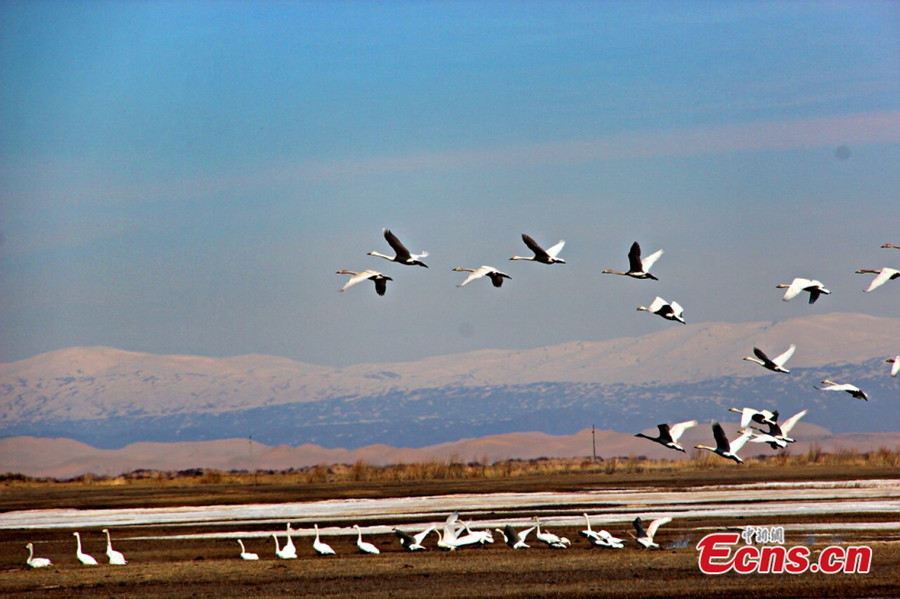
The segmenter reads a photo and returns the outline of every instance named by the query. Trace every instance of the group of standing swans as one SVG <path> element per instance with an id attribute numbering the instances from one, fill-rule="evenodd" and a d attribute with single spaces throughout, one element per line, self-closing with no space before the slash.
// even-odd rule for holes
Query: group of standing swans
<path id="1" fill-rule="evenodd" d="M 472 530 L 467 523 L 459 520 L 458 513 L 452 513 L 442 527 L 430 526 L 415 534 L 393 528 L 403 550 L 411 552 L 426 550 L 424 539 L 433 532 L 438 536 L 437 549 L 454 550 L 469 546 L 484 546 L 495 541 L 491 530 Z M 530 547 L 526 541 L 531 532 L 535 531 L 535 538 L 554 549 L 565 549 L 572 545 L 568 538 L 559 536 L 543 528 L 539 517 L 535 516 L 533 525 L 519 531 L 511 524 L 495 529 L 502 537 L 507 545 L 514 549 L 526 549 Z M 578 531 L 593 546 L 620 549 L 624 547 L 624 540 L 602 529 L 592 530 L 590 516 L 584 512 L 587 529 Z M 658 527 L 668 522 L 671 518 L 655 519 L 645 530 L 638 516 L 633 522 L 636 533 L 632 535 L 638 545 L 645 548 L 660 548 L 652 540 Z M 292 530 L 288 522 L 285 543 L 281 545 L 276 534 L 271 535 L 275 543 L 275 557 L 279 559 L 297 559 L 296 546 L 292 539 Z M 25 564 L 32 568 L 44 568 L 53 565 L 50 559 L 43 557 L 34 557 L 34 545 L 30 542 L 25 546 L 29 554 Z M 363 540 L 362 531 L 358 524 L 353 524 L 357 534 L 356 546 L 361 553 L 375 555 L 382 553 L 375 545 Z M 107 557 L 111 565 L 125 565 L 127 561 L 122 553 L 113 549 L 108 529 L 102 529 L 107 539 Z M 73 532 L 76 539 L 76 558 L 81 564 L 95 566 L 99 561 L 82 550 L 81 538 L 79 532 Z M 336 555 L 334 549 L 320 539 L 317 523 L 315 527 L 316 535 L 312 546 L 319 555 Z M 259 561 L 259 554 L 247 551 L 242 539 L 235 539 L 240 548 L 239 558 L 246 561 Z"/>
<path id="2" fill-rule="evenodd" d="M 125 565 L 127 561 L 124 555 L 120 552 L 112 548 L 111 537 L 108 529 L 101 530 L 106 536 L 107 545 L 106 548 L 106 554 L 109 564 L 114 565 Z M 99 565 L 97 559 L 82 550 L 82 546 L 81 537 L 79 532 L 73 532 L 73 535 L 76 539 L 76 558 L 81 564 L 93 566 Z M 34 544 L 29 542 L 26 547 L 30 553 L 25 563 L 32 568 L 39 568 L 48 567 L 52 565 L 50 558 L 34 557 Z"/>

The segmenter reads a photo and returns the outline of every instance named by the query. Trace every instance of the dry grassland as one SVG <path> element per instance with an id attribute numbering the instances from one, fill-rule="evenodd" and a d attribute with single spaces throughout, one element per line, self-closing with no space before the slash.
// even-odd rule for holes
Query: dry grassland
<path id="1" fill-rule="evenodd" d="M 405 553 L 392 535 L 367 535 L 383 552 L 378 557 L 357 554 L 353 537 L 328 538 L 339 555 L 328 558 L 316 556 L 305 538 L 298 544 L 299 560 L 279 561 L 270 556 L 270 545 L 256 539 L 252 550 L 261 552 L 259 563 L 237 560 L 234 540 L 121 540 L 116 546 L 130 558 L 127 567 L 83 567 L 75 561 L 71 530 L 4 531 L 0 543 L 0 597 L 144 597 L 282 597 L 286 596 L 434 598 L 465 597 L 888 597 L 900 595 L 900 529 L 861 530 L 851 541 L 873 547 L 874 564 L 870 574 L 749 574 L 702 575 L 697 566 L 698 527 L 722 525 L 721 521 L 677 519 L 660 530 L 661 543 L 689 537 L 693 543 L 677 549 L 646 551 L 630 543 L 622 551 L 593 548 L 572 528 L 554 527 L 554 531 L 575 540 L 571 548 L 560 552 L 534 542 L 528 551 L 514 551 L 498 542 L 486 549 Z M 11 476 L 0 488 L 0 509 L 105 508 L 288 502 L 355 497 L 386 497 L 506 491 L 531 492 L 615 488 L 674 487 L 773 480 L 824 481 L 898 477 L 898 453 L 885 450 L 868 454 L 825 455 L 811 450 L 807 455 L 751 459 L 742 467 L 709 455 L 673 463 L 629 458 L 593 463 L 589 460 L 543 460 L 469 465 L 455 461 L 376 468 L 361 463 L 278 473 L 152 473 L 108 479 L 86 477 L 68 482 L 37 481 Z M 42 553 L 54 558 L 54 566 L 40 571 L 25 568 L 25 542 L 39 540 Z M 175 534 L 164 527 L 129 527 L 127 538 Z M 787 545 L 809 543 L 815 555 L 831 541 L 826 535 L 816 539 L 787 538 Z M 104 546 L 98 531 L 89 531 L 87 550 L 102 559 Z M 209 531 L 199 524 L 178 528 L 178 535 Z M 835 520 L 822 515 L 808 518 L 816 522 Z"/>

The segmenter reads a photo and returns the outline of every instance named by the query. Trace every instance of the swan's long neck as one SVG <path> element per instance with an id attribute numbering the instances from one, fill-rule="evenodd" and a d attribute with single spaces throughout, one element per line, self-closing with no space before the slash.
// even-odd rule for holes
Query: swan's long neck
<path id="1" fill-rule="evenodd" d="M 390 261 L 394 261 L 394 257 L 393 256 L 389 256 L 376 251 L 371 251 L 367 253 L 369 254 L 368 255 L 379 257 Z"/>
<path id="2" fill-rule="evenodd" d="M 27 547 L 29 551 L 29 555 L 28 562 L 31 562 L 33 558 L 33 546 L 30 542 L 27 546 Z"/>
<path id="3" fill-rule="evenodd" d="M 74 535 L 76 537 L 77 543 L 77 553 L 82 553 L 81 543 L 80 538 L 79 532 L 75 532 Z"/>
<path id="4" fill-rule="evenodd" d="M 112 549 L 111 542 L 111 537 L 109 532 L 108 529 L 105 533 L 107 538 L 107 551 L 109 551 Z"/>
<path id="5" fill-rule="evenodd" d="M 536 258 L 532 257 L 513 255 L 510 259 L 511 260 L 525 260 L 534 261 L 535 259 Z"/>
<path id="6" fill-rule="evenodd" d="M 275 542 L 276 548 L 276 552 L 280 552 L 281 550 L 279 546 L 279 543 L 275 534 L 273 534 L 272 537 Z"/>
<path id="7" fill-rule="evenodd" d="M 602 274 L 609 274 L 624 275 L 628 275 L 628 273 L 626 272 L 618 271 L 607 269 L 602 271 Z"/>

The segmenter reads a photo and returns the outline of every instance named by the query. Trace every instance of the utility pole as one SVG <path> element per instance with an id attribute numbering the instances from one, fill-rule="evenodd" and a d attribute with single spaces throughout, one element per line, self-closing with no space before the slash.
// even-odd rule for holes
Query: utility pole
<path id="1" fill-rule="evenodd" d="M 253 484 L 256 485 L 258 484 L 257 473 L 254 463 L 253 458 L 253 452 L 252 435 L 250 435 L 249 438 L 250 467 L 253 473 Z"/>
<path id="2" fill-rule="evenodd" d="M 595 428 L 593 424 L 592 427 L 592 451 L 593 463 L 596 464 L 597 460 L 596 450 L 595 433 Z"/>

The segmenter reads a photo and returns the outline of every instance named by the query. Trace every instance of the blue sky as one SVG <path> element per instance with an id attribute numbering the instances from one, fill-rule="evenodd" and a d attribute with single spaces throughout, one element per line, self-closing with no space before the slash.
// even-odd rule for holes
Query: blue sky
<path id="1" fill-rule="evenodd" d="M 646 334 L 672 324 L 634 310 L 659 295 L 683 304 L 688 322 L 774 320 L 835 310 L 895 316 L 900 289 L 894 284 L 863 295 L 869 280 L 853 270 L 900 265 L 900 251 L 878 249 L 900 238 L 900 3 L 352 2 L 34 2 L 0 3 L 0 361 L 75 345 L 107 345 L 138 351 L 222 356 L 264 352 L 324 365 L 403 360 L 483 348 L 518 348 Z M 603 268 L 622 269 L 634 239 L 648 252 L 664 248 L 653 283 L 599 274 Z M 380 229 L 390 227 L 414 251 L 429 250 L 428 269 L 403 267 L 365 254 L 370 250 L 388 251 Z M 796 276 L 819 278 L 835 293 L 815 305 L 782 302 L 775 286 Z M 565 238 L 564 267 L 509 261 L 509 255 L 525 253 L 523 231 L 547 246 Z M 484 281 L 459 289 L 453 266 L 495 265 L 513 277 L 500 291 Z M 346 278 L 334 271 L 371 268 L 395 278 L 382 298 L 368 285 L 337 293 Z"/>

